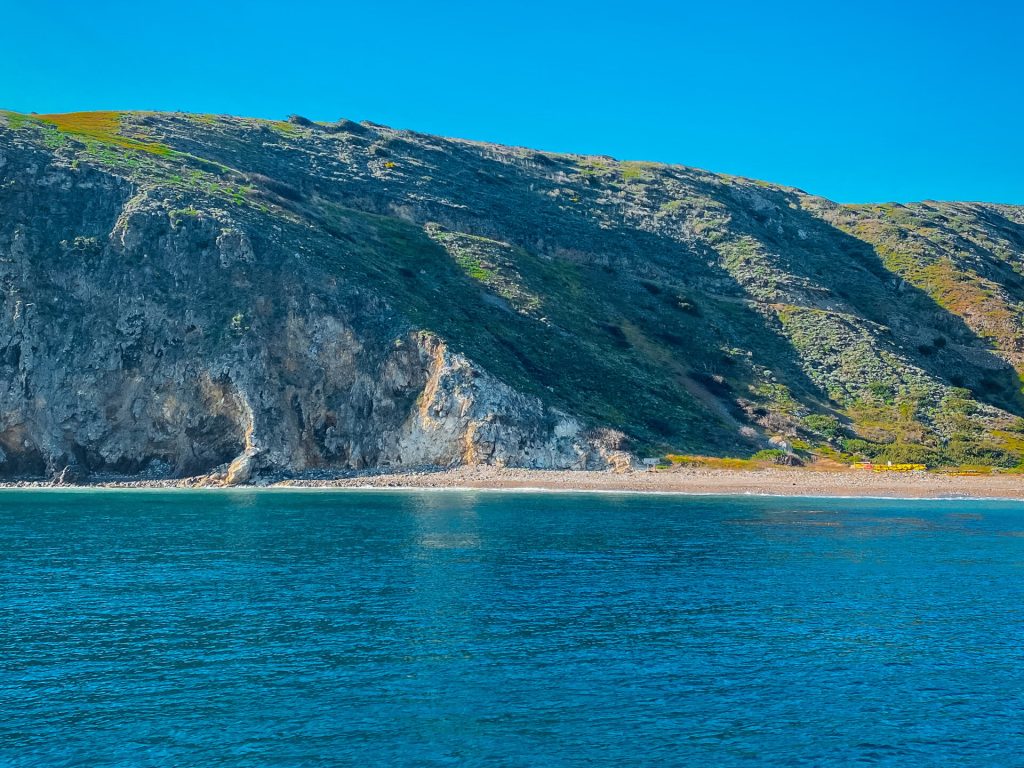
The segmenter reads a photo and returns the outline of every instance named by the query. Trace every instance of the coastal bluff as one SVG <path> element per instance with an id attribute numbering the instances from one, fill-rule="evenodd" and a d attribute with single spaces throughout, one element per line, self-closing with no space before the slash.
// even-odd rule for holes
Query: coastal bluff
<path id="1" fill-rule="evenodd" d="M 157 479 L 204 475 L 224 484 L 382 468 L 479 465 L 544 469 L 608 469 L 666 453 L 749 457 L 779 436 L 808 458 L 1015 467 L 1024 459 L 1024 207 L 976 203 L 841 205 L 789 187 L 679 166 L 546 152 L 432 136 L 370 123 L 267 120 L 177 113 L 117 112 L 29 115 L 0 111 L 0 478 L 57 478 L 70 483 L 111 476 Z"/>

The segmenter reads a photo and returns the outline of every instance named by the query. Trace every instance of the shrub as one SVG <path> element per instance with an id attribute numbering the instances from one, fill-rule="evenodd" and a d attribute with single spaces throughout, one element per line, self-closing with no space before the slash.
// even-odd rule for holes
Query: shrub
<path id="1" fill-rule="evenodd" d="M 625 332 L 619 325 L 608 323 L 601 323 L 600 326 L 612 339 L 615 345 L 620 348 L 630 348 L 630 344 Z"/>
<path id="2" fill-rule="evenodd" d="M 803 461 L 794 454 L 780 449 L 766 449 L 757 452 L 751 458 L 752 461 L 759 462 L 770 462 L 774 464 L 786 466 L 803 466 Z"/>
<path id="3" fill-rule="evenodd" d="M 984 465 L 1008 468 L 1018 466 L 1021 462 L 1020 455 L 997 446 L 969 440 L 961 440 L 953 439 L 943 448 L 942 463 L 955 466 L 972 465 Z"/>
<path id="4" fill-rule="evenodd" d="M 700 309 L 696 303 L 688 297 L 680 294 L 675 297 L 675 305 L 677 309 L 687 314 L 699 317 L 701 313 Z"/>
<path id="5" fill-rule="evenodd" d="M 643 288 L 653 295 L 658 295 L 662 293 L 662 289 L 657 283 L 647 280 L 642 280 L 641 284 Z"/>
<path id="6" fill-rule="evenodd" d="M 980 388 L 984 391 L 990 394 L 1001 392 L 1004 388 L 1004 384 L 989 375 L 985 375 L 980 382 Z"/>
<path id="7" fill-rule="evenodd" d="M 860 458 L 872 458 L 878 450 L 878 446 L 865 440 L 857 438 L 849 438 L 842 440 L 842 448 L 844 452 Z"/>
<path id="8" fill-rule="evenodd" d="M 870 394 L 876 398 L 885 402 L 889 402 L 893 396 L 893 389 L 891 385 L 885 382 L 877 381 L 868 382 L 867 389 Z"/>
<path id="9" fill-rule="evenodd" d="M 838 439 L 842 434 L 842 428 L 837 418 L 831 415 L 819 414 L 810 414 L 802 419 L 803 426 L 813 433 L 821 435 L 831 439 Z"/>
<path id="10" fill-rule="evenodd" d="M 722 397 L 729 395 L 733 389 L 731 385 L 720 375 L 714 375 L 698 371 L 691 371 L 690 375 L 692 379 L 700 384 L 715 396 Z"/>
<path id="11" fill-rule="evenodd" d="M 882 447 L 874 457 L 877 462 L 891 462 L 895 464 L 923 464 L 929 466 L 935 466 L 943 463 L 942 456 L 935 451 L 925 446 L 914 444 L 893 443 Z"/>
<path id="12" fill-rule="evenodd" d="M 659 330 L 656 335 L 661 340 L 673 346 L 682 347 L 686 346 L 688 344 L 688 340 L 677 334 L 667 331 Z"/>
<path id="13" fill-rule="evenodd" d="M 713 469 L 756 469 L 756 464 L 748 459 L 714 457 L 691 455 L 675 455 L 671 454 L 666 457 L 673 465 L 687 467 L 699 467 Z"/>

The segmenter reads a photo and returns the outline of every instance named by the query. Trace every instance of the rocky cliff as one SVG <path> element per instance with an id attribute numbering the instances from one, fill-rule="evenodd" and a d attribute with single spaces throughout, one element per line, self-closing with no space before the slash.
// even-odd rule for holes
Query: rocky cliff
<path id="1" fill-rule="evenodd" d="M 1016 466 L 1024 454 L 1020 373 L 1024 359 L 1024 209 L 1007 206 L 949 203 L 844 207 L 790 188 L 680 167 L 547 153 L 433 137 L 366 123 L 277 122 L 205 115 L 142 113 L 89 113 L 47 116 L 0 113 L 0 475 L 22 476 L 110 474 L 176 476 L 212 473 L 231 483 L 262 476 L 429 464 L 486 463 L 542 467 L 604 467 L 638 453 L 750 455 L 781 434 L 807 455 Z"/>

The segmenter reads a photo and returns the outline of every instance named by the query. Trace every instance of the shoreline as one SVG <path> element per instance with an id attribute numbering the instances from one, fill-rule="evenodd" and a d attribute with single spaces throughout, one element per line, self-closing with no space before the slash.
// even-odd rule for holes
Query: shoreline
<path id="1" fill-rule="evenodd" d="M 443 469 L 353 473 L 333 478 L 288 478 L 250 485 L 228 486 L 206 477 L 165 480 L 120 478 L 60 486 L 47 481 L 0 482 L 0 490 L 261 490 L 435 490 L 594 493 L 636 493 L 658 495 L 727 496 L 762 496 L 824 498 L 866 498 L 920 500 L 1024 500 L 1024 475 L 999 474 L 966 476 L 920 473 L 879 473 L 863 470 L 817 470 L 812 468 L 739 470 L 694 468 L 665 471 L 638 471 L 624 472 L 572 470 L 540 470 L 480 466 Z"/>

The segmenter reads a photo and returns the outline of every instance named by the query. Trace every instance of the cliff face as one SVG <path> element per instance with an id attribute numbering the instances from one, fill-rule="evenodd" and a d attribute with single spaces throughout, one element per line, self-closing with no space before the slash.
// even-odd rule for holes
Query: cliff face
<path id="1" fill-rule="evenodd" d="M 683 168 L 558 155 L 432 137 L 346 121 L 328 125 L 171 114 L 102 113 L 32 117 L 0 112 L 0 474 L 115 473 L 168 476 L 217 472 L 235 483 L 260 474 L 473 462 L 545 467 L 600 467 L 623 460 L 622 450 L 750 454 L 777 433 L 826 455 L 926 458 L 933 463 L 1019 463 L 1023 446 L 1019 368 L 1024 362 L 1024 211 L 993 205 L 840 206 L 785 188 Z"/>

